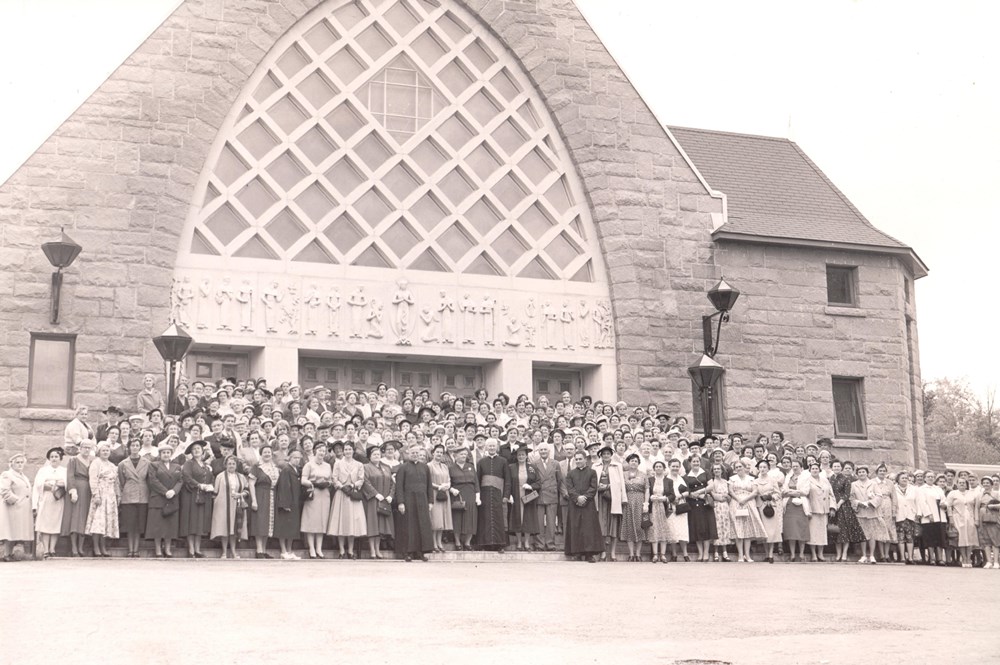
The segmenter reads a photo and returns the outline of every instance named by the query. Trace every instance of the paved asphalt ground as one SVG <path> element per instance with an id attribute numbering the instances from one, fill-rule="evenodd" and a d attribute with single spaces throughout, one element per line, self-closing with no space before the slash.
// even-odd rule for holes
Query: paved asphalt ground
<path id="1" fill-rule="evenodd" d="M 830 664 L 903 665 L 1000 662 L 1000 571 L 847 564 L 754 564 L 517 562 L 492 563 L 302 561 L 104 561 L 57 559 L 0 565 L 0 596 L 5 606 L 0 622 L 0 663 L 117 664 L 325 663 L 558 664 L 644 665 L 648 663 Z"/>

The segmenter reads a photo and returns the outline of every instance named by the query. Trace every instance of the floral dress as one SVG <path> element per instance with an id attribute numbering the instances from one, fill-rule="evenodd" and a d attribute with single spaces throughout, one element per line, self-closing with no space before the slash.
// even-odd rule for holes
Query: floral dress
<path id="1" fill-rule="evenodd" d="M 743 507 L 747 509 L 747 515 L 738 514 L 740 507 L 737 499 L 745 499 L 752 494 L 756 480 L 750 474 L 743 478 L 735 474 L 729 481 L 730 488 L 736 499 L 732 500 L 730 506 L 733 522 L 734 538 L 743 539 L 764 540 L 766 536 L 765 530 L 755 502 L 751 500 L 745 503 Z"/>
<path id="2" fill-rule="evenodd" d="M 633 478 L 629 478 L 629 471 L 625 471 L 625 478 L 626 504 L 623 508 L 623 512 L 620 533 L 620 540 L 627 542 L 643 542 L 643 532 L 641 527 L 642 513 L 646 503 L 645 495 L 647 484 L 646 476 L 638 471 Z"/>
<path id="3" fill-rule="evenodd" d="M 837 542 L 842 544 L 847 543 L 858 543 L 866 540 L 859 521 L 850 500 L 852 477 L 843 473 L 833 475 L 829 478 L 835 500 L 841 504 L 831 522 L 838 527 Z"/>
<path id="4" fill-rule="evenodd" d="M 646 540 L 651 543 L 672 541 L 676 542 L 671 531 L 665 509 L 666 501 L 651 501 L 651 508 L 650 515 L 652 523 L 646 533 Z M 661 477 L 653 476 L 649 478 L 650 497 L 665 497 L 665 476 Z"/>
<path id="5" fill-rule="evenodd" d="M 897 543 L 897 535 L 895 515 L 896 511 L 896 501 L 895 486 L 893 482 L 888 479 L 880 480 L 876 479 L 873 481 L 876 495 L 881 498 L 878 507 L 878 511 L 886 527 L 889 538 L 886 542 Z"/>
<path id="6" fill-rule="evenodd" d="M 708 487 L 714 502 L 713 507 L 716 521 L 717 537 L 712 544 L 719 546 L 725 546 L 733 543 L 734 531 L 732 516 L 729 503 L 728 483 L 725 479 L 719 478 L 710 480 Z"/>
<path id="7" fill-rule="evenodd" d="M 99 535 L 117 539 L 119 535 L 119 523 L 118 518 L 119 496 L 120 489 L 118 481 L 118 473 L 115 465 L 102 459 L 96 459 L 91 463 L 89 472 L 90 478 L 91 500 L 86 527 L 86 535 Z"/>

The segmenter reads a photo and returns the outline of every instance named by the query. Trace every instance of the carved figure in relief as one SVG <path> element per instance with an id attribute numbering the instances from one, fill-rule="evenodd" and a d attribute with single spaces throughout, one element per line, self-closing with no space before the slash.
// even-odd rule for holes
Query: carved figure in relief
<path id="1" fill-rule="evenodd" d="M 236 296 L 236 300 L 239 304 L 240 320 L 240 330 L 244 332 L 252 331 L 253 325 L 253 289 L 250 280 L 243 280 L 239 291 Z"/>
<path id="2" fill-rule="evenodd" d="M 525 312 L 524 321 L 525 345 L 528 347 L 535 347 L 534 334 L 536 329 L 535 318 L 538 311 L 533 298 L 530 298 L 524 308 Z"/>
<path id="3" fill-rule="evenodd" d="M 197 329 L 208 329 L 209 311 L 212 306 L 212 297 L 211 280 L 207 277 L 203 277 L 200 283 L 197 294 L 198 298 Z"/>
<path id="4" fill-rule="evenodd" d="M 326 303 L 328 311 L 328 336 L 335 337 L 339 337 L 339 322 L 340 310 L 342 306 L 341 297 L 338 289 L 334 286 L 328 295 Z"/>
<path id="5" fill-rule="evenodd" d="M 588 329 L 589 323 L 588 319 L 590 311 L 588 302 L 582 299 L 579 301 L 578 316 L 579 343 L 581 347 L 585 348 L 589 346 L 589 331 Z"/>
<path id="6" fill-rule="evenodd" d="M 495 317 L 496 299 L 486 293 L 483 298 L 479 311 L 483 317 L 483 328 L 484 344 L 490 346 L 494 345 L 495 321 Z"/>
<path id="7" fill-rule="evenodd" d="M 501 312 L 507 320 L 505 325 L 506 332 L 503 344 L 507 346 L 512 346 L 516 347 L 521 345 L 521 337 L 522 325 L 517 319 L 516 315 L 511 314 L 509 307 L 506 305 L 501 306 Z"/>
<path id="8" fill-rule="evenodd" d="M 570 305 L 569 301 L 564 301 L 559 314 L 559 318 L 562 330 L 563 348 L 570 350 L 574 350 L 573 324 L 575 317 L 574 313 Z"/>
<path id="9" fill-rule="evenodd" d="M 383 306 L 378 299 L 372 298 L 370 302 L 370 307 L 366 319 L 368 326 L 367 335 L 368 337 L 381 339 L 383 336 Z"/>
<path id="10" fill-rule="evenodd" d="M 558 342 L 559 311 L 551 302 L 547 301 L 542 308 L 542 314 L 544 322 L 543 348 L 550 349 L 555 349 Z"/>
<path id="11" fill-rule="evenodd" d="M 226 331 L 231 330 L 231 323 L 233 292 L 229 277 L 225 277 L 217 288 L 215 294 L 215 299 L 218 309 L 218 325 L 216 329 Z"/>
<path id="12" fill-rule="evenodd" d="M 596 305 L 593 318 L 597 332 L 597 336 L 594 344 L 595 348 L 611 348 L 613 337 L 613 321 L 611 312 L 610 303 L 606 301 L 599 301 Z"/>
<path id="13" fill-rule="evenodd" d="M 314 283 L 306 293 L 304 298 L 306 326 L 305 324 L 305 335 L 316 335 L 320 324 L 320 308 L 323 303 L 318 287 Z"/>
<path id="14" fill-rule="evenodd" d="M 180 280 L 174 280 L 174 287 L 171 296 L 171 315 L 170 320 L 186 328 L 190 328 L 191 324 L 190 311 L 190 306 L 194 298 L 195 294 L 194 288 L 191 284 L 190 276 L 185 276 Z"/>
<path id="15" fill-rule="evenodd" d="M 298 334 L 298 329 L 300 322 L 300 298 L 297 292 L 297 288 L 295 284 L 291 284 L 283 301 L 283 313 L 282 320 L 288 324 L 288 334 Z"/>
<path id="16" fill-rule="evenodd" d="M 474 337 L 475 333 L 475 321 L 477 310 L 476 306 L 471 294 L 466 293 L 461 301 L 460 308 L 463 313 L 463 343 L 468 344 L 475 343 Z"/>
<path id="17" fill-rule="evenodd" d="M 454 324 L 456 304 L 454 299 L 446 291 L 442 290 L 439 292 L 440 298 L 437 310 L 439 315 L 441 333 L 440 341 L 444 343 L 453 343 L 455 336 L 455 322 Z"/>
<path id="18" fill-rule="evenodd" d="M 281 290 L 280 284 L 276 281 L 272 281 L 270 285 L 265 289 L 261 295 L 261 299 L 264 306 L 264 315 L 266 332 L 272 333 L 276 333 L 280 314 L 279 310 L 279 306 L 284 296 Z"/>
<path id="19" fill-rule="evenodd" d="M 439 319 L 430 306 L 424 306 L 421 310 L 420 319 L 423 324 L 423 331 L 420 338 L 424 342 L 433 342 L 438 341 L 439 337 L 438 330 L 438 323 Z"/>
<path id="20" fill-rule="evenodd" d="M 410 337 L 415 327 L 415 317 L 411 311 L 415 302 L 412 292 L 408 288 L 408 279 L 400 278 L 397 282 L 397 290 L 393 297 L 392 303 L 394 311 L 390 321 L 390 326 L 397 337 L 396 345 L 411 345 Z"/>
<path id="21" fill-rule="evenodd" d="M 364 287 L 359 285 L 353 293 L 348 298 L 347 303 L 350 308 L 351 330 L 350 338 L 360 338 L 364 337 L 365 308 L 368 303 L 368 299 L 364 292 Z"/>

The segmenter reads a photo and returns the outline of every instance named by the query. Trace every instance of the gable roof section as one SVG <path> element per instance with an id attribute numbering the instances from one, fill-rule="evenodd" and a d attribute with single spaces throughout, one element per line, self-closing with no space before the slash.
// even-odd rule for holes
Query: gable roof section
<path id="1" fill-rule="evenodd" d="M 679 127 L 668 128 L 712 187 L 727 195 L 727 221 L 712 234 L 717 239 L 727 239 L 822 246 L 833 246 L 905 255 L 916 277 L 924 276 L 928 269 L 910 248 L 898 240 L 874 227 L 794 142 L 786 139 Z"/>

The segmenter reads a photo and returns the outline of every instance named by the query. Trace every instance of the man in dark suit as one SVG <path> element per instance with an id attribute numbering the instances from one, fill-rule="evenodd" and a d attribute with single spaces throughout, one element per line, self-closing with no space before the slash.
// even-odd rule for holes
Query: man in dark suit
<path id="1" fill-rule="evenodd" d="M 539 548 L 548 551 L 553 551 L 555 547 L 555 532 L 559 507 L 562 481 L 562 474 L 559 464 L 550 455 L 550 444 L 542 444 L 537 451 L 539 458 L 534 464 L 541 482 L 538 499 L 535 503 L 538 511 L 538 522 L 541 532 L 535 537 Z"/>
<path id="2" fill-rule="evenodd" d="M 217 476 L 225 470 L 225 462 L 226 458 L 235 454 L 235 449 L 236 445 L 235 440 L 223 435 L 224 438 L 218 438 L 220 449 L 220 455 L 211 461 L 211 465 L 213 476 Z M 245 465 L 239 457 L 236 457 L 237 463 L 236 471 L 241 474 L 246 474 L 247 470 Z"/>
<path id="3" fill-rule="evenodd" d="M 98 427 L 96 433 L 96 441 L 101 442 L 107 440 L 107 435 L 108 431 L 112 425 L 117 425 L 124 417 L 124 412 L 116 406 L 112 405 L 102 412 L 106 417 L 106 422 Z"/>

